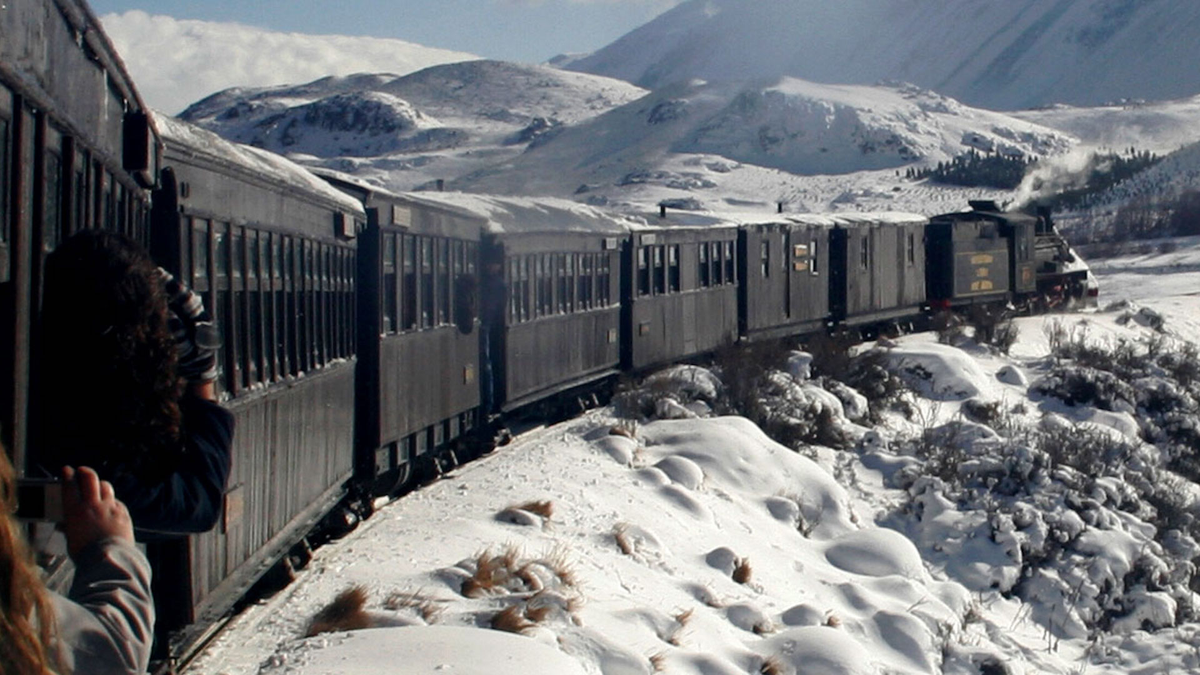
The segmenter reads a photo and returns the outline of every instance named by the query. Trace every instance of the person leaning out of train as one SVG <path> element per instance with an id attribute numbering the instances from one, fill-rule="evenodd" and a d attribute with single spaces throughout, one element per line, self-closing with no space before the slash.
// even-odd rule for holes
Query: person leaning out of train
<path id="1" fill-rule="evenodd" d="M 151 576 L 149 563 L 135 545 L 130 517 L 124 505 L 114 497 L 112 487 L 89 468 L 63 468 L 63 528 L 75 571 L 68 595 L 64 597 L 47 589 L 22 534 L 22 527 L 13 515 L 17 508 L 15 472 L 6 452 L 0 449 L 0 544 L 0 666 L 0 673 L 7 675 L 66 675 L 70 673 L 116 675 L 145 673 L 149 663 L 153 638 L 154 612 L 150 586 Z"/>
<path id="2" fill-rule="evenodd" d="M 61 465 L 89 465 L 113 485 L 117 496 L 128 506 L 139 540 L 207 531 L 219 521 L 230 468 L 234 418 L 215 401 L 217 332 L 199 296 L 154 264 L 143 248 L 120 234 L 89 229 L 73 235 L 47 257 L 43 309 L 43 415 L 47 461 L 42 464 L 52 472 Z"/>

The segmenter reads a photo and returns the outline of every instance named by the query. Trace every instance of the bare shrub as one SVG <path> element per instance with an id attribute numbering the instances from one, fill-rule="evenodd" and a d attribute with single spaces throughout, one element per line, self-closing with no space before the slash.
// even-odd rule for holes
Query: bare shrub
<path id="1" fill-rule="evenodd" d="M 722 387 L 718 408 L 724 412 L 739 414 L 754 419 L 761 405 L 761 392 L 771 371 L 779 366 L 784 360 L 786 352 L 781 342 L 770 342 L 728 345 L 715 354 L 715 366 L 720 375 Z"/>
<path id="2" fill-rule="evenodd" d="M 805 341 L 804 348 L 812 357 L 813 376 L 826 377 L 845 382 L 849 376 L 854 358 L 853 349 L 859 341 L 858 337 L 850 331 L 843 330 L 831 333 L 820 332 Z"/>
<path id="3" fill-rule="evenodd" d="M 322 633 L 363 629 L 372 626 L 372 621 L 364 610 L 368 595 L 366 588 L 360 585 L 355 585 L 344 590 L 332 601 L 315 614 L 310 621 L 305 633 L 305 637 L 311 637 Z"/>
<path id="4" fill-rule="evenodd" d="M 752 577 L 752 568 L 748 558 L 740 558 L 732 574 L 732 578 L 736 583 L 744 585 L 749 583 Z"/>
<path id="5" fill-rule="evenodd" d="M 868 415 L 870 421 L 877 423 L 881 421 L 884 412 L 898 403 L 904 393 L 909 391 L 908 385 L 888 368 L 888 354 L 885 348 L 877 347 L 856 356 L 853 361 L 844 383 L 850 386 L 867 398 L 870 411 Z"/>
<path id="6" fill-rule="evenodd" d="M 932 327 L 940 344 L 954 345 L 966 338 L 965 322 L 961 316 L 949 310 L 944 310 L 939 312 L 932 317 Z"/>

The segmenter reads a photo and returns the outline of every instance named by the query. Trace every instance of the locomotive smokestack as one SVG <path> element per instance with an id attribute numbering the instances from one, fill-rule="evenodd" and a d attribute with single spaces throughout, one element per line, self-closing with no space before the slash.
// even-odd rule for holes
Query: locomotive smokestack
<path id="1" fill-rule="evenodd" d="M 436 180 L 436 187 L 438 192 L 444 192 L 445 184 L 445 180 L 440 178 Z"/>
<path id="2" fill-rule="evenodd" d="M 660 218 L 665 218 L 666 216 L 667 210 L 667 206 L 663 204 L 660 204 Z"/>
<path id="3" fill-rule="evenodd" d="M 784 210 L 784 202 L 780 201 L 778 202 L 777 203 L 777 213 L 782 214 Z"/>

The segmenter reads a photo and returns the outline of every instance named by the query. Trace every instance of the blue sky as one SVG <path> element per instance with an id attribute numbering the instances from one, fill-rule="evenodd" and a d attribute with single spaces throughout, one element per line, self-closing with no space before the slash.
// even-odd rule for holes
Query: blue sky
<path id="1" fill-rule="evenodd" d="M 473 53 L 487 58 L 538 63 L 563 52 L 590 52 L 604 46 L 661 13 L 681 0 L 343 0 L 339 2 L 316 0 L 91 0 L 90 4 L 97 15 L 136 9 L 181 19 L 234 22 L 281 31 L 320 34 L 335 34 L 394 38 L 429 46 Z"/>

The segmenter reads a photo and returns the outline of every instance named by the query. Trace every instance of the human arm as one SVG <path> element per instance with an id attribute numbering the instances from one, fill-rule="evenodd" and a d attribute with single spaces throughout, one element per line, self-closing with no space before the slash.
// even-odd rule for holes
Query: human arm
<path id="1" fill-rule="evenodd" d="M 64 471 L 64 528 L 69 552 L 76 569 L 68 597 L 56 596 L 53 600 L 57 625 L 57 644 L 64 665 L 75 672 L 107 674 L 144 673 L 148 666 L 153 638 L 154 611 L 150 587 L 150 566 L 134 544 L 132 527 L 127 509 L 113 496 L 113 486 L 99 480 L 95 472 L 87 468 L 74 469 L 67 467 Z"/>
<path id="2" fill-rule="evenodd" d="M 180 403 L 183 420 L 184 448 L 169 474 L 152 482 L 131 473 L 119 472 L 112 478 L 116 490 L 128 506 L 140 539 L 154 538 L 155 534 L 181 534 L 205 532 L 215 526 L 221 516 L 225 489 L 231 469 L 231 451 L 234 428 L 234 417 L 217 403 L 186 394 Z"/>

